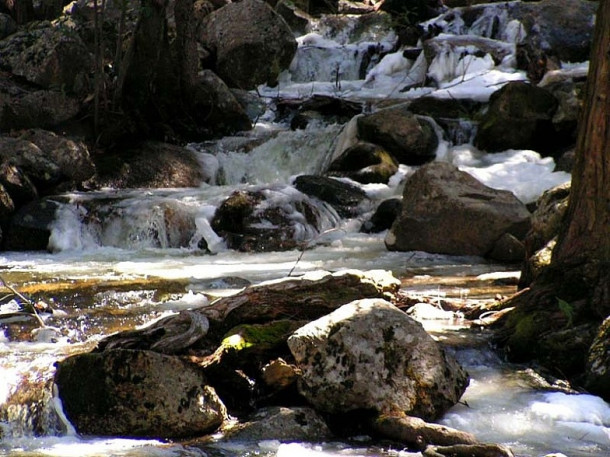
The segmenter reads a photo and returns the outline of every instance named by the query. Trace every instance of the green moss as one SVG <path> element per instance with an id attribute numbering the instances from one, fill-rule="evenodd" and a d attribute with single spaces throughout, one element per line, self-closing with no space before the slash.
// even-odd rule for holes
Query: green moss
<path id="1" fill-rule="evenodd" d="M 301 323 L 289 320 L 279 320 L 263 324 L 245 324 L 235 327 L 225 334 L 221 344 L 224 348 L 232 348 L 236 350 L 241 350 L 256 346 L 270 348 L 278 346 L 284 343 L 290 334 L 303 325 Z"/>

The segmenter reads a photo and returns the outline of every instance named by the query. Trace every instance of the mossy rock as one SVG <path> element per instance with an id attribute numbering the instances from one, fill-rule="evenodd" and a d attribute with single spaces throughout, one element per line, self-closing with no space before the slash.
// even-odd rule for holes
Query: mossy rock
<path id="1" fill-rule="evenodd" d="M 282 320 L 278 320 L 262 324 L 247 324 L 239 325 L 233 328 L 226 333 L 221 343 L 221 347 L 225 348 L 226 350 L 241 351 L 248 353 L 271 350 L 285 344 L 289 335 L 306 323 L 302 321 Z"/>

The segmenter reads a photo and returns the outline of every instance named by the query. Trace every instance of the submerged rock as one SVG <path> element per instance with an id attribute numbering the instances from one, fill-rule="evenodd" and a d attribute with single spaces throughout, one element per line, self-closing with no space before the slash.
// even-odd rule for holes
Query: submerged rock
<path id="1" fill-rule="evenodd" d="M 422 251 L 454 255 L 472 255 L 485 256 L 489 254 L 496 244 L 505 233 L 510 233 L 519 240 L 525 236 L 530 224 L 530 214 L 526 207 L 511 192 L 489 188 L 468 174 L 447 163 L 435 162 L 418 169 L 408 180 L 404 189 L 402 210 L 386 237 L 385 242 L 388 249 L 402 251 Z"/>
<path id="2" fill-rule="evenodd" d="M 301 175 L 296 178 L 294 185 L 297 189 L 305 194 L 310 195 L 330 204 L 337 212 L 341 217 L 352 217 L 360 213 L 362 207 L 368 203 L 368 198 L 363 190 L 355 185 L 324 176 L 305 175 Z"/>
<path id="3" fill-rule="evenodd" d="M 468 383 L 468 375 L 417 322 L 388 302 L 380 299 L 355 300 L 330 314 L 308 324 L 296 331 L 288 340 L 288 344 L 302 373 L 298 384 L 300 393 L 319 411 L 336 414 L 358 411 L 374 411 L 380 413 L 401 412 L 428 420 L 436 419 L 459 400 Z"/>
<path id="4" fill-rule="evenodd" d="M 200 368 L 181 359 L 149 351 L 117 349 L 101 353 L 92 353 L 76 355 L 59 362 L 55 379 L 66 415 L 79 433 L 87 435 L 176 438 L 202 435 L 216 430 L 223 422 L 226 414 L 225 408 L 213 388 L 208 385 Z"/>
<path id="5" fill-rule="evenodd" d="M 235 191 L 217 209 L 211 224 L 214 231 L 224 238 L 229 248 L 247 252 L 260 252 L 289 250 L 304 246 L 326 230 L 333 228 L 338 221 L 336 214 L 323 205 L 317 204 L 306 195 L 291 187 Z"/>

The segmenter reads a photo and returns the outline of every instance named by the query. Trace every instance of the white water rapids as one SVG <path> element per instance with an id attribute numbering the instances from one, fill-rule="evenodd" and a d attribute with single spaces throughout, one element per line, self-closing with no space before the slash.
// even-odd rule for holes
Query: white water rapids
<path id="1" fill-rule="evenodd" d="M 211 155 L 202 145 L 193 145 L 209 170 L 211 161 L 221 173 L 223 185 L 203 185 L 199 188 L 94 192 L 62 196 L 49 245 L 51 252 L 0 253 L 0 271 L 9 282 L 20 285 L 41 281 L 94 281 L 107 282 L 150 277 L 188 281 L 184 293 L 162 300 L 146 292 L 104 292 L 96 295 L 93 303 L 52 303 L 66 315 L 49 318 L 47 331 L 33 332 L 28 341 L 16 341 L 0 327 L 0 405 L 8 400 L 24 377 L 33 383 L 47 377 L 55 360 L 92 347 L 106 332 L 141 324 L 168 313 L 209 303 L 204 293 L 218 294 L 255 282 L 313 270 L 350 268 L 391 270 L 397 277 L 412 279 L 410 285 L 440 294 L 469 295 L 466 278 L 483 280 L 495 271 L 510 277 L 515 267 L 491 264 L 484 259 L 386 251 L 382 234 L 359 234 L 360 225 L 373 208 L 364 208 L 360 217 L 341 221 L 329 210 L 329 225 L 339 228 L 310 241 L 308 250 L 251 254 L 229 251 L 209 226 L 216 206 L 234 190 L 258 185 L 273 188 L 275 198 L 289 202 L 295 195 L 290 181 L 295 175 L 322 171 L 340 138 L 341 126 L 310 126 L 307 130 L 292 132 L 276 124 L 273 103 L 257 125 L 257 132 L 282 131 L 246 155 L 224 146 Z M 419 58 L 412 62 L 398 52 L 380 58 L 374 55 L 362 75 L 364 53 L 372 47 L 385 52 L 393 47 L 396 36 L 385 27 L 376 26 L 364 31 L 353 26 L 358 17 L 352 17 L 340 31 L 320 21 L 312 25 L 311 33 L 299 38 L 299 51 L 289 71 L 283 74 L 278 88 L 260 87 L 259 93 L 267 97 L 296 98 L 321 93 L 374 104 L 389 98 L 410 99 L 425 95 L 485 100 L 506 81 L 527 79 L 513 67 L 515 43 L 520 39 L 520 25 L 506 19 L 499 6 L 489 6 L 489 11 L 467 31 L 457 15 L 452 23 L 439 22 L 446 34 L 470 34 L 488 37 L 493 18 L 509 54 L 497 66 L 489 56 L 479 57 L 455 46 L 427 65 Z M 524 368 L 505 364 L 484 345 L 466 345 L 456 353 L 473 378 L 463 399 L 469 406 L 458 404 L 442 419 L 442 423 L 474 433 L 480 440 L 508 444 L 518 456 L 541 456 L 555 452 L 574 457 L 610 455 L 610 406 L 596 397 L 535 390 L 529 386 Z M 14 456 L 278 456 L 421 456 L 399 449 L 373 445 L 361 437 L 348 442 L 307 444 L 266 442 L 204 448 L 146 440 L 78 436 L 62 415 L 57 399 L 45 402 L 49 418 L 46 430 L 32 430 L 27 409 L 13 408 L 13 421 L 1 424 L 0 455 Z M 508 151 L 487 156 L 467 142 L 455 145 L 442 137 L 436 159 L 450 161 L 491 187 L 511 190 L 524 202 L 533 202 L 544 190 L 569 180 L 569 174 L 554 171 L 554 161 L 533 151 Z M 412 170 L 404 165 L 388 185 L 365 185 L 364 190 L 376 201 L 400 194 L 403 180 Z M 167 207 L 180 221 L 193 220 L 194 228 L 185 242 L 167 221 Z M 422 83 L 427 76 L 437 82 L 438 88 L 421 86 L 401 93 L 407 83 Z M 203 238 L 212 254 L 202 254 L 196 246 Z M 94 206 L 104 218 L 90 217 Z M 53 334 L 53 325 L 63 330 Z"/>

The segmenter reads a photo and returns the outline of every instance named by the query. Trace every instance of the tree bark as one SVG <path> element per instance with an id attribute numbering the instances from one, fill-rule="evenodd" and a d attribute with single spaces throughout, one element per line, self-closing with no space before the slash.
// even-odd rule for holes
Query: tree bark
<path id="1" fill-rule="evenodd" d="M 599 6 L 596 21 L 596 27 L 590 61 L 590 65 L 583 116 L 580 121 L 575 164 L 572 175 L 572 184 L 567 215 L 567 223 L 560 235 L 553 253 L 553 264 L 573 263 L 575 259 L 595 259 L 605 263 L 610 262 L 610 0 L 601 0 Z"/>
<path id="2" fill-rule="evenodd" d="M 599 4 L 593 41 L 584 107 L 579 124 L 575 166 L 572 173 L 572 186 L 564 225 L 560 231 L 550 264 L 529 287 L 505 303 L 515 308 L 496 323 L 501 327 L 496 335 L 497 341 L 505 350 L 509 358 L 514 361 L 537 360 L 561 376 L 577 380 L 584 370 L 587 350 L 595 335 L 595 330 L 606 316 L 610 315 L 610 0 L 601 0 Z"/>

